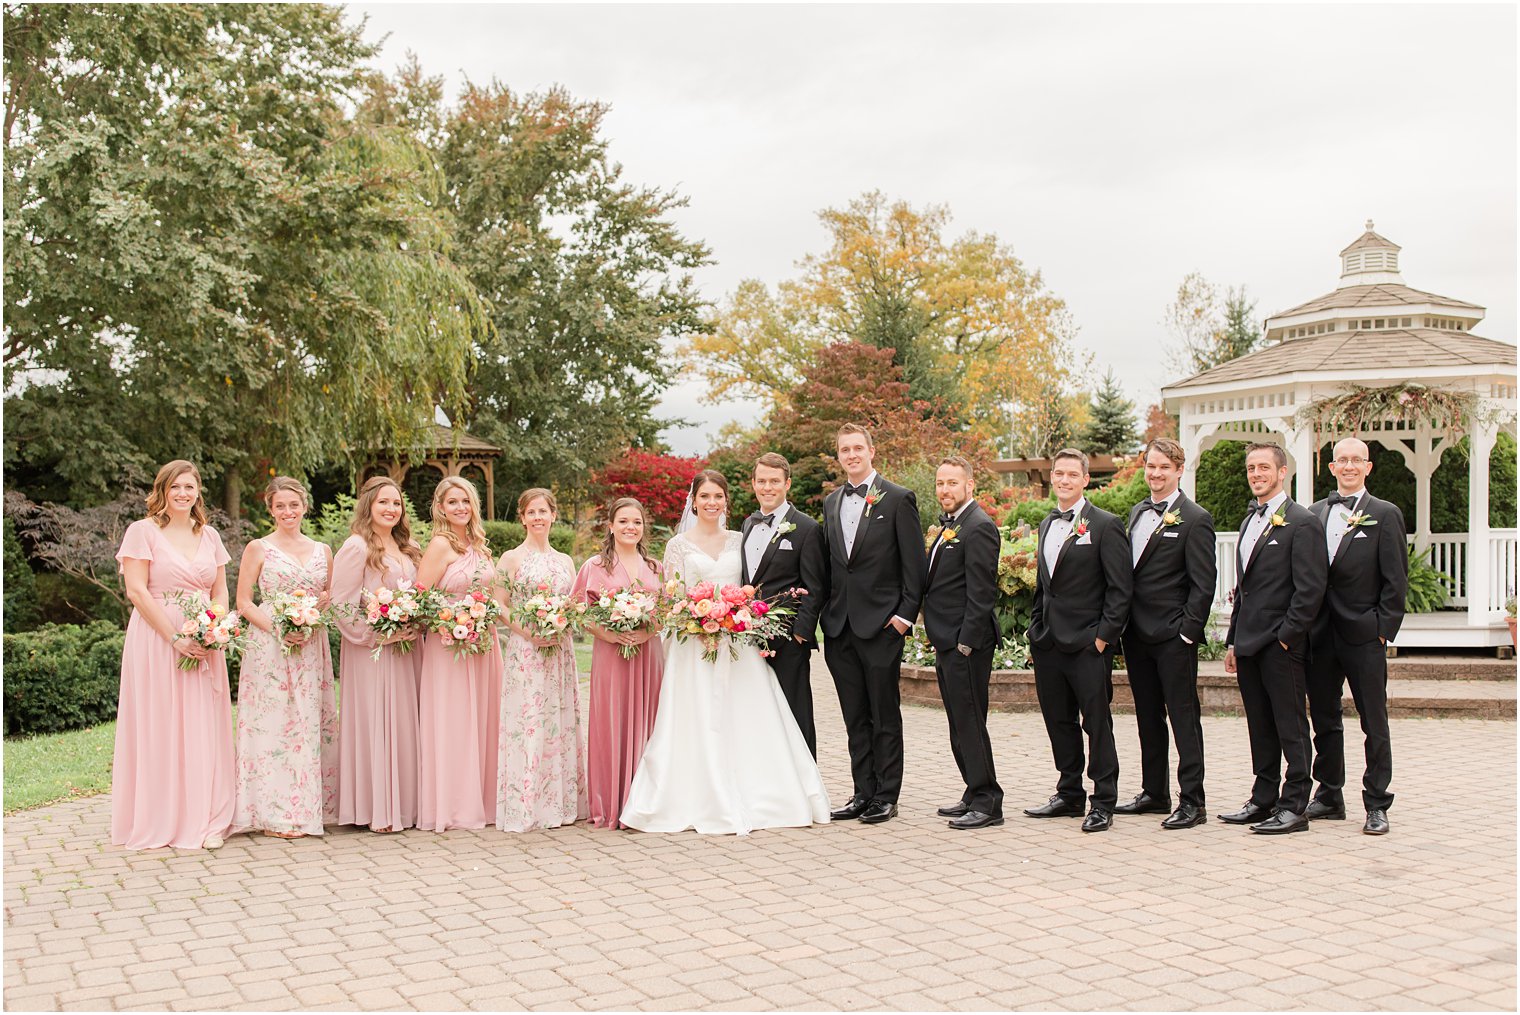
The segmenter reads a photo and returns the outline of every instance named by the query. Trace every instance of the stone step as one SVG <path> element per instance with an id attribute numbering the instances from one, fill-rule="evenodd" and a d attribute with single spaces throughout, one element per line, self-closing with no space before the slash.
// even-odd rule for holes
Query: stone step
<path id="1" fill-rule="evenodd" d="M 1389 679 L 1418 680 L 1515 681 L 1517 672 L 1515 659 L 1484 658 L 1476 656 L 1409 655 L 1388 659 Z"/>
<path id="2" fill-rule="evenodd" d="M 1516 719 L 1516 683 L 1512 680 L 1390 679 L 1388 689 L 1390 717 L 1450 717 L 1492 719 Z M 1199 702 L 1206 715 L 1242 715 L 1241 701 L 1235 677 L 1224 672 L 1222 663 L 1201 663 L 1199 679 Z M 1033 670 L 994 671 L 989 689 L 990 708 L 1002 711 L 1038 711 Z M 904 703 L 941 707 L 935 670 L 903 665 L 900 690 Z M 1133 713 L 1133 699 L 1124 670 L 1114 671 L 1114 712 Z M 1342 700 L 1347 715 L 1355 715 L 1354 703 L 1348 691 Z"/>

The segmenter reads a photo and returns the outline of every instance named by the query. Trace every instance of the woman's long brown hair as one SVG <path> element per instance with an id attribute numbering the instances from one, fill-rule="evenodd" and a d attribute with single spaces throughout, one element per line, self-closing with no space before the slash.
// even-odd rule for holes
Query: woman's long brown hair
<path id="1" fill-rule="evenodd" d="M 614 522 L 619 511 L 628 507 L 638 508 L 643 522 L 643 533 L 636 547 L 639 556 L 649 565 L 651 572 L 659 574 L 659 566 L 649 553 L 648 544 L 650 529 L 650 521 L 647 511 L 638 499 L 630 497 L 616 499 L 609 507 L 607 529 L 599 553 L 601 564 L 609 576 L 614 572 L 617 562 L 617 546 L 614 531 Z M 630 576 L 630 580 L 637 580 L 636 576 Z"/>
<path id="2" fill-rule="evenodd" d="M 394 488 L 399 496 L 403 494 L 396 481 L 384 476 L 375 476 L 365 482 L 361 488 L 355 506 L 351 527 L 351 532 L 365 540 L 368 551 L 366 557 L 366 568 L 383 573 L 385 547 L 375 530 L 372 515 L 374 502 L 383 488 Z M 415 563 L 421 563 L 422 550 L 412 535 L 404 507 L 405 502 L 403 497 L 403 513 L 391 531 L 400 551 Z"/>

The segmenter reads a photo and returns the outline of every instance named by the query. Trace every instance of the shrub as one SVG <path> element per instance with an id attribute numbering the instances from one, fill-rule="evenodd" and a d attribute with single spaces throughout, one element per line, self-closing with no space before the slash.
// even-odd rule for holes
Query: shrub
<path id="1" fill-rule="evenodd" d="M 1434 612 L 1444 607 L 1449 591 L 1450 580 L 1446 575 L 1429 565 L 1427 561 L 1430 549 L 1417 553 L 1412 543 L 1409 548 L 1408 583 L 1406 598 L 1406 613 L 1413 614 Z"/>
<path id="2" fill-rule="evenodd" d="M 6 633 L 29 630 L 36 626 L 40 617 L 40 606 L 35 578 L 10 518 L 4 518 L 4 607 L 3 622 Z"/>
<path id="3" fill-rule="evenodd" d="M 503 553 L 520 545 L 525 537 L 525 530 L 522 523 L 514 521 L 487 521 L 484 525 L 487 542 L 493 558 L 498 558 Z M 549 541 L 552 548 L 570 555 L 574 558 L 576 531 L 574 526 L 563 523 L 556 523 L 550 527 Z"/>
<path id="4" fill-rule="evenodd" d="M 35 631 L 5 635 L 3 641 L 5 734 L 9 735 L 47 733 L 82 728 L 113 719 L 116 715 L 124 632 L 111 623 L 98 621 L 83 625 L 47 625 Z"/>

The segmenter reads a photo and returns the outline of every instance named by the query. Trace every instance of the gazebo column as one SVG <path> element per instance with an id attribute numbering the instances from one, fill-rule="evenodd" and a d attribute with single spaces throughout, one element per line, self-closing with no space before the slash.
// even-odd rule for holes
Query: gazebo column
<path id="1" fill-rule="evenodd" d="M 1437 461 L 1433 448 L 1434 438 L 1426 431 L 1417 436 L 1413 465 L 1416 486 L 1415 495 L 1414 544 L 1417 552 L 1422 552 L 1430 545 L 1431 491 L 1431 480 Z"/>
<path id="2" fill-rule="evenodd" d="M 1314 504 L 1314 460 L 1316 449 L 1316 433 L 1312 426 L 1305 429 L 1295 430 L 1285 436 L 1291 438 L 1290 450 L 1295 460 L 1295 501 L 1306 507 Z"/>
<path id="3" fill-rule="evenodd" d="M 487 505 L 487 518 L 492 521 L 496 520 L 495 510 L 494 475 L 493 462 L 488 459 L 484 463 L 484 471 L 486 483 Z"/>
<path id="4" fill-rule="evenodd" d="M 1466 588 L 1468 603 L 1468 622 L 1471 627 L 1486 626 L 1490 623 L 1490 560 L 1491 556 L 1489 518 L 1489 457 L 1496 440 L 1496 426 L 1474 418 L 1470 429 L 1468 542 L 1466 560 Z"/>

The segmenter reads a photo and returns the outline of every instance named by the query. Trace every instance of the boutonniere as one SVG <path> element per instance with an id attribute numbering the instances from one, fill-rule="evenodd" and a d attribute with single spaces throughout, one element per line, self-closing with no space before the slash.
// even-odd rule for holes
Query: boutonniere
<path id="1" fill-rule="evenodd" d="M 1283 527 L 1288 524 L 1282 512 L 1276 512 L 1270 516 L 1270 525 L 1273 527 Z"/>
<path id="2" fill-rule="evenodd" d="M 1348 529 L 1373 526 L 1378 524 L 1376 520 L 1367 515 L 1366 511 L 1360 511 L 1347 517 L 1346 522 Z"/>
<path id="3" fill-rule="evenodd" d="M 795 530 L 798 526 L 794 523 L 786 522 L 782 522 L 775 526 L 775 530 L 767 543 L 773 543 L 783 536 Z"/>
<path id="4" fill-rule="evenodd" d="M 1180 525 L 1182 521 L 1180 513 L 1169 510 L 1163 513 L 1161 517 L 1162 527 L 1175 527 Z"/>
<path id="5" fill-rule="evenodd" d="M 878 485 L 873 484 L 867 491 L 864 498 L 866 507 L 862 517 L 869 518 L 871 509 L 882 499 L 883 492 Z"/>
<path id="6" fill-rule="evenodd" d="M 1088 522 L 1085 516 L 1078 515 L 1073 519 L 1072 528 L 1067 538 L 1079 538 L 1087 535 L 1089 530 Z"/>

